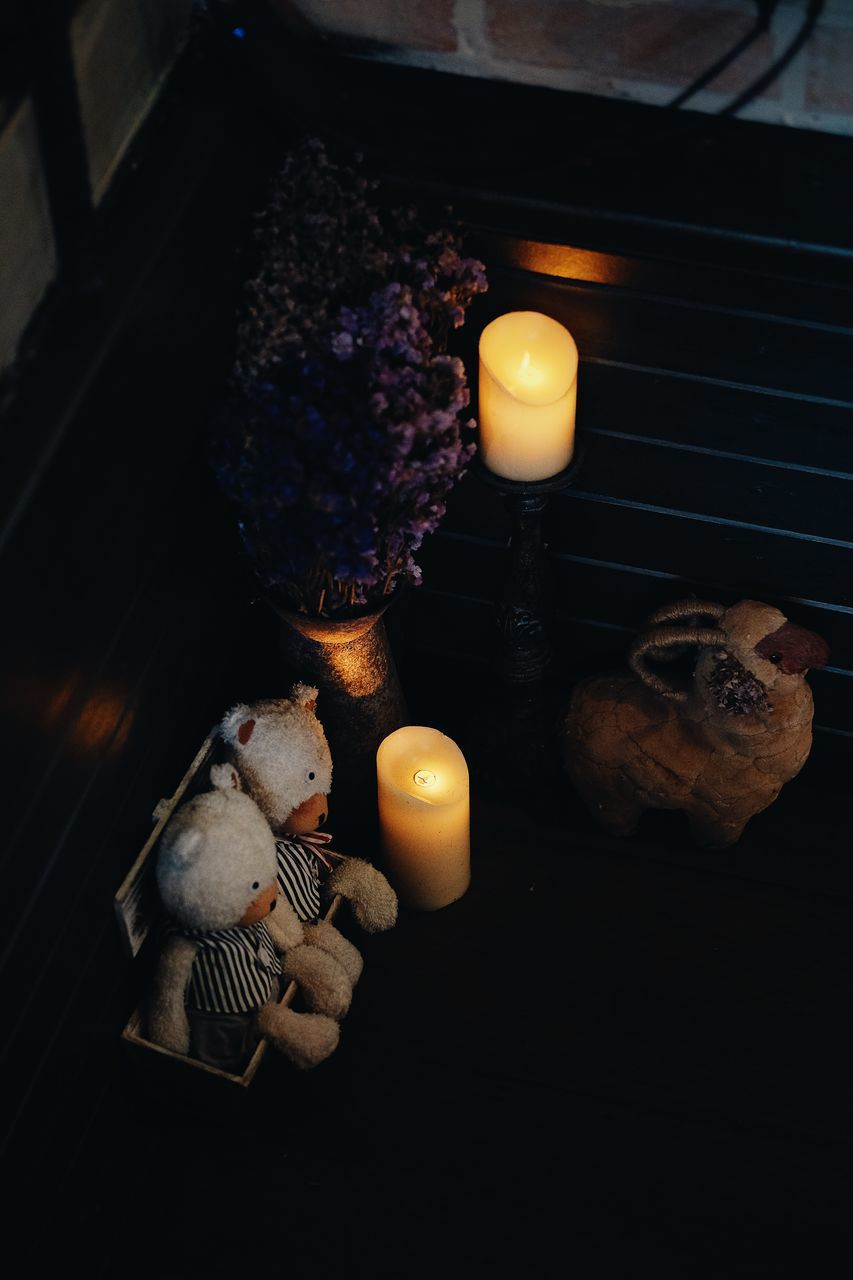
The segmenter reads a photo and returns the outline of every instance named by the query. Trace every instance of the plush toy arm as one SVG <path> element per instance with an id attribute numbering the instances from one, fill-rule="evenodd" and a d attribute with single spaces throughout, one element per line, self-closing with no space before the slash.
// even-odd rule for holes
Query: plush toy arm
<path id="1" fill-rule="evenodd" d="M 332 923 L 324 919 L 313 925 L 306 925 L 303 930 L 306 944 L 320 949 L 333 957 L 344 970 L 351 985 L 355 986 L 362 972 L 363 962 L 361 955 L 355 946 L 336 929 Z"/>
<path id="2" fill-rule="evenodd" d="M 336 866 L 328 882 L 329 888 L 349 901 L 357 921 L 369 933 L 385 931 L 396 923 L 398 906 L 396 894 L 384 875 L 368 862 L 354 857 L 348 857 Z"/>
<path id="3" fill-rule="evenodd" d="M 148 1035 L 153 1042 L 173 1051 L 185 1055 L 189 1052 L 190 1040 L 189 1026 L 185 1006 L 185 995 L 191 974 L 193 962 L 198 950 L 197 945 L 185 937 L 175 936 L 167 941 L 159 958 L 148 1008 Z"/>
<path id="4" fill-rule="evenodd" d="M 303 927 L 290 903 L 279 893 L 277 897 L 275 910 L 264 919 L 264 923 L 271 936 L 276 949 L 280 952 L 284 952 L 303 943 L 304 939 Z"/>
<path id="5" fill-rule="evenodd" d="M 271 1002 L 259 1010 L 257 1019 L 259 1028 L 275 1047 L 301 1069 L 308 1069 L 317 1065 L 332 1054 L 337 1046 L 340 1033 L 338 1024 L 333 1018 L 316 1013 L 297 1012 L 285 1006 Z"/>

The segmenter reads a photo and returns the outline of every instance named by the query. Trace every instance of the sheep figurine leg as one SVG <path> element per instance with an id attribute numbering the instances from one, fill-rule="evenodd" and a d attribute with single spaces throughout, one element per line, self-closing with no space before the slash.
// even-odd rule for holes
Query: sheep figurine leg
<path id="1" fill-rule="evenodd" d="M 579 756 L 573 756 L 570 747 L 566 750 L 566 767 L 576 790 L 594 817 L 598 826 L 607 834 L 623 837 L 631 836 L 636 830 L 645 807 L 628 793 L 620 774 L 615 771 L 606 771 L 591 765 Z"/>
<path id="2" fill-rule="evenodd" d="M 257 1013 L 257 1025 L 263 1035 L 296 1066 L 302 1069 L 310 1069 L 328 1058 L 336 1049 L 339 1041 L 340 1031 L 339 1025 L 333 1018 L 317 1013 L 298 1012 L 280 1004 L 270 1003 L 263 1006 Z"/>
<path id="3" fill-rule="evenodd" d="M 563 763 L 577 791 L 599 825 L 608 835 L 627 836 L 634 834 L 643 813 L 651 807 L 681 808 L 690 799 L 690 787 L 700 770 L 707 753 L 692 743 L 678 744 L 682 777 L 676 777 L 668 758 L 675 748 L 674 736 L 682 737 L 673 706 L 655 697 L 631 676 L 600 676 L 583 681 L 574 692 L 566 722 L 563 743 Z"/>
<path id="4" fill-rule="evenodd" d="M 700 818 L 692 815 L 689 820 L 689 826 L 692 839 L 697 846 L 705 849 L 712 850 L 728 848 L 737 842 L 745 829 L 746 822 L 727 823 L 715 818 Z"/>

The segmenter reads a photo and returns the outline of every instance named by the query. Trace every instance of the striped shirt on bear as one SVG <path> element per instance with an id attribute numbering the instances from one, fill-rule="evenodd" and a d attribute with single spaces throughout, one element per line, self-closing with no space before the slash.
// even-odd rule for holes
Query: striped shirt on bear
<path id="1" fill-rule="evenodd" d="M 320 915 L 321 895 L 320 861 L 310 846 L 296 839 L 280 839 L 276 841 L 277 855 L 277 879 L 280 892 L 291 905 L 302 923 L 315 922 Z"/>
<path id="2" fill-rule="evenodd" d="M 269 933 L 261 920 L 250 927 L 235 927 L 211 932 L 184 930 L 185 934 L 200 948 L 194 960 L 187 996 L 187 1004 L 192 1008 L 206 1012 L 229 1014 L 249 1013 L 266 1003 L 277 990 L 282 967 Z"/>

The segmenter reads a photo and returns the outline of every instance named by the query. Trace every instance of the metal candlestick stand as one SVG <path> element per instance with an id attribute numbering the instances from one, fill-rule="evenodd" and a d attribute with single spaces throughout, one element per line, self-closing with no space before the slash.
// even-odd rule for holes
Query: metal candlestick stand
<path id="1" fill-rule="evenodd" d="M 482 482 L 502 492 L 513 521 L 506 569 L 495 604 L 498 638 L 494 665 L 502 687 L 499 696 L 490 696 L 473 733 L 474 767 L 482 781 L 505 793 L 508 778 L 545 802 L 543 783 L 558 784 L 561 775 L 557 737 L 560 702 L 548 679 L 553 653 L 551 625 L 553 597 L 543 535 L 542 517 L 552 494 L 569 488 L 576 480 L 582 465 L 582 450 L 577 446 L 571 464 L 558 474 L 536 482 L 515 482 L 493 474 L 477 457 L 471 469 Z M 552 794 L 559 794 L 559 786 L 554 784 Z"/>
<path id="2" fill-rule="evenodd" d="M 552 597 L 546 563 L 542 529 L 542 517 L 552 493 L 568 489 L 576 480 L 582 465 L 582 451 L 579 445 L 569 466 L 555 475 L 542 480 L 529 482 L 508 480 L 492 472 L 476 457 L 472 469 L 481 481 L 501 491 L 514 521 L 509 544 L 507 569 L 496 603 L 496 611 L 500 640 L 498 668 L 503 679 L 512 685 L 527 686 L 538 684 L 546 674 L 552 657 L 551 631 Z"/>

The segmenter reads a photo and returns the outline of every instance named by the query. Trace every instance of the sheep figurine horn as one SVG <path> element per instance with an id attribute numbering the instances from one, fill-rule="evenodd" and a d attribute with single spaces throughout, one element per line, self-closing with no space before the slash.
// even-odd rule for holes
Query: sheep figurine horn
<path id="1" fill-rule="evenodd" d="M 674 623 L 679 622 L 686 626 L 695 626 L 709 622 L 718 623 L 726 608 L 720 604 L 690 599 L 671 603 L 658 609 L 647 618 L 645 624 L 646 628 L 665 623 Z"/>
<path id="2" fill-rule="evenodd" d="M 705 847 L 720 848 L 734 844 L 751 818 L 771 804 L 783 786 L 799 772 L 811 751 L 813 700 L 804 672 L 829 660 L 828 648 L 823 638 L 788 621 L 777 608 L 747 599 L 730 607 L 688 599 L 653 612 L 629 651 L 628 670 L 584 679 L 575 687 L 563 726 L 563 761 L 575 788 L 605 832 L 630 835 L 647 809 L 655 808 L 685 811 L 695 841 Z M 649 663 L 669 664 L 693 649 L 697 657 L 686 685 L 663 675 Z"/>
<path id="3" fill-rule="evenodd" d="M 646 662 L 648 658 L 666 661 L 680 655 L 690 646 L 720 646 L 726 644 L 726 634 L 720 629 L 706 629 L 681 626 L 660 626 L 644 632 L 634 643 L 629 654 L 629 665 L 645 685 L 664 697 L 683 702 L 688 696 L 687 691 L 674 686 L 648 667 Z"/>

